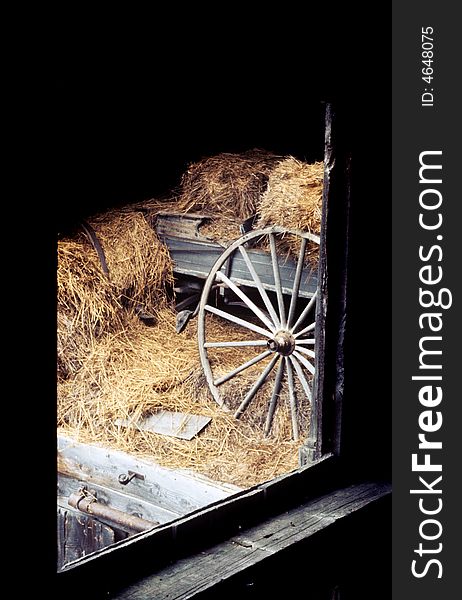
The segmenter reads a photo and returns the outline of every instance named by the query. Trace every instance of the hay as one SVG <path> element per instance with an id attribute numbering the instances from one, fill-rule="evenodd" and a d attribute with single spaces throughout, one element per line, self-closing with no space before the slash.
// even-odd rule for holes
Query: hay
<path id="1" fill-rule="evenodd" d="M 58 339 L 58 377 L 69 377 L 80 368 L 83 358 L 96 339 L 107 333 L 123 329 L 128 311 L 157 314 L 159 306 L 165 305 L 165 286 L 174 281 L 172 266 L 167 248 L 161 243 L 141 212 L 115 211 L 96 216 L 90 221 L 104 250 L 109 271 L 109 278 L 104 274 L 97 254 L 82 232 L 73 239 L 63 239 L 58 241 L 57 256 L 58 260 L 57 289 L 58 317 L 57 321 Z"/>
<path id="2" fill-rule="evenodd" d="M 268 184 L 259 204 L 259 210 L 258 227 L 262 228 L 276 224 L 291 229 L 296 229 L 319 234 L 321 226 L 322 192 L 324 167 L 322 162 L 317 162 L 310 164 L 302 162 L 292 157 L 288 157 L 280 162 L 270 173 Z"/>
<path id="3" fill-rule="evenodd" d="M 321 229 L 323 176 L 324 172 L 324 166 L 322 162 L 316 162 L 312 164 L 302 162 L 292 157 L 288 157 L 281 161 L 270 174 L 267 187 L 261 198 L 258 209 L 258 217 L 255 228 L 264 228 L 272 225 L 319 234 Z M 290 235 L 286 240 L 282 239 L 279 245 L 280 252 L 287 252 L 294 257 L 298 256 L 301 242 Z M 309 243 L 306 256 L 312 264 L 317 263 L 319 252 L 319 245 Z"/>
<path id="4" fill-rule="evenodd" d="M 191 469 L 217 480 L 246 487 L 294 469 L 298 466 L 297 449 L 301 443 L 288 441 L 290 423 L 286 406 L 281 405 L 276 412 L 271 437 L 264 438 L 262 426 L 268 395 L 264 392 L 258 401 L 262 403 L 260 410 L 247 411 L 240 420 L 225 412 L 210 398 L 199 361 L 195 331 L 191 328 L 181 334 L 175 334 L 175 313 L 166 307 L 160 311 L 158 323 L 152 327 L 146 327 L 133 317 L 126 330 L 106 335 L 96 342 L 79 372 L 70 380 L 58 384 L 58 423 L 62 432 L 84 442 L 96 442 L 153 460 L 166 467 Z M 151 414 L 159 409 L 186 412 L 212 417 L 212 422 L 194 440 L 188 441 L 114 425 L 117 418 L 134 419 Z M 227 393 L 230 406 L 239 399 L 238 390 L 250 386 L 253 379 L 251 373 L 236 379 Z M 207 326 L 215 339 L 228 339 L 234 332 L 216 318 Z M 236 355 L 221 359 L 221 368 L 226 371 L 235 366 Z"/>
<path id="5" fill-rule="evenodd" d="M 240 154 L 222 153 L 189 165 L 187 172 L 183 175 L 181 183 L 181 191 L 178 207 L 180 211 L 189 212 L 201 212 L 205 211 L 221 215 L 230 216 L 243 221 L 256 213 L 258 203 L 267 183 L 269 175 L 275 166 L 282 158 L 266 151 L 255 149 Z"/>
<path id="6" fill-rule="evenodd" d="M 239 228 L 244 219 L 257 215 L 253 229 L 263 229 L 272 225 L 319 234 L 321 226 L 322 192 L 324 167 L 322 162 L 306 163 L 291 157 L 281 157 L 258 149 L 241 154 L 219 154 L 190 165 L 182 180 L 182 186 L 176 209 L 185 212 L 203 212 L 210 215 L 211 219 L 199 229 L 201 234 L 218 243 L 227 244 L 242 235 Z M 289 238 L 278 245 L 279 252 L 297 258 L 301 240 Z M 319 246 L 309 243 L 306 257 L 313 265 L 318 261 Z"/>
<path id="7" fill-rule="evenodd" d="M 171 260 L 166 246 L 159 241 L 154 231 L 140 212 L 125 212 L 121 211 L 101 214 L 90 221 L 105 251 L 111 282 L 123 297 L 124 301 L 128 301 L 131 305 L 142 304 L 148 311 L 155 311 L 160 292 L 165 289 L 165 283 L 173 283 L 173 273 Z"/>
<path id="8" fill-rule="evenodd" d="M 220 218 L 214 218 L 212 217 L 199 226 L 199 233 L 206 238 L 219 244 L 226 246 L 231 242 L 239 238 L 242 234 L 240 227 L 241 221 L 233 217 L 228 217 L 224 215 Z"/>
<path id="9" fill-rule="evenodd" d="M 78 371 L 88 348 L 92 345 L 93 341 L 108 331 L 122 326 L 121 304 L 113 287 L 102 271 L 97 255 L 87 240 L 82 236 L 75 240 L 59 240 L 58 245 L 57 297 L 57 307 L 58 377 L 69 377 Z"/>
<path id="10" fill-rule="evenodd" d="M 227 244 L 241 236 L 240 227 L 244 219 L 255 216 L 254 229 L 263 229 L 274 225 L 319 234 L 321 229 L 322 197 L 324 166 L 323 162 L 307 163 L 290 156 L 284 157 L 257 149 L 238 154 L 222 153 L 191 164 L 183 176 L 179 195 L 163 201 L 152 199 L 133 205 L 132 209 L 146 210 L 154 215 L 158 212 L 199 212 L 207 215 L 211 218 L 199 228 L 203 236 L 220 243 Z M 286 246 L 292 255 L 299 254 L 294 242 Z"/>

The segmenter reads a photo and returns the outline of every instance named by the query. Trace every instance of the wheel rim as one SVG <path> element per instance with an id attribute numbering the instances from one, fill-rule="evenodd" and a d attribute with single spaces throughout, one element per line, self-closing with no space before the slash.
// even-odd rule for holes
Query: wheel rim
<path id="1" fill-rule="evenodd" d="M 201 298 L 198 319 L 198 338 L 201 361 L 206 380 L 213 398 L 221 407 L 227 407 L 227 399 L 224 388 L 232 382 L 242 383 L 244 372 L 246 377 L 237 406 L 233 407 L 235 417 L 239 418 L 252 404 L 255 398 L 265 390 L 265 398 L 269 397 L 263 429 L 266 436 L 270 434 L 276 409 L 281 401 L 286 404 L 290 412 L 291 428 L 293 439 L 298 441 L 301 417 L 300 406 L 311 405 L 315 370 L 315 308 L 317 291 L 302 298 L 300 294 L 301 283 L 306 284 L 314 269 L 306 262 L 307 243 L 319 244 L 319 237 L 309 233 L 273 227 L 267 229 L 251 232 L 238 239 L 225 250 L 212 268 L 206 280 Z M 278 255 L 278 244 L 296 243 L 299 248 L 298 257 L 293 263 L 291 286 L 281 280 L 281 259 Z M 245 246 L 257 239 L 267 247 L 271 265 L 264 283 L 254 263 L 255 259 Z M 225 267 L 233 261 L 236 255 L 246 264 L 248 285 L 230 276 Z M 236 364 L 223 371 L 213 353 L 224 352 L 232 348 L 239 350 L 241 356 L 233 355 Z M 207 321 L 214 319 L 228 326 L 229 334 L 225 333 L 226 339 L 214 339 L 213 332 L 208 332 Z M 228 294 L 241 301 L 222 306 L 212 298 L 218 285 L 224 297 Z M 240 311 L 229 307 L 239 303 Z"/>

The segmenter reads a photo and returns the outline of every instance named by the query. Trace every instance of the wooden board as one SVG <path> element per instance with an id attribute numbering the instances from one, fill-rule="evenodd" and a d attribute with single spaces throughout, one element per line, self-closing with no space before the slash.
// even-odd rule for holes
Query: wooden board
<path id="1" fill-rule="evenodd" d="M 339 490 L 273 518 L 203 552 L 181 560 L 130 586 L 112 597 L 122 600 L 141 600 L 147 598 L 185 600 L 212 588 L 220 582 L 228 579 L 294 545 L 300 543 L 329 526 L 390 493 L 392 486 L 369 483 L 364 483 Z"/>
<path id="2" fill-rule="evenodd" d="M 174 263 L 174 273 L 206 279 L 216 261 L 224 253 L 225 248 L 217 244 L 198 240 L 182 239 L 173 236 L 165 235 L 162 239 L 169 249 L 170 255 Z M 270 253 L 259 250 L 248 250 L 248 254 L 261 281 L 264 288 L 269 291 L 275 292 L 274 277 Z M 221 270 L 234 282 L 242 286 L 256 287 L 244 260 L 237 252 L 233 258 L 231 265 L 225 264 Z M 280 273 L 282 290 L 284 294 L 291 294 L 296 270 L 296 262 L 288 257 L 279 257 L 278 261 Z M 317 288 L 317 268 L 306 269 L 300 282 L 299 297 L 311 298 Z"/>
<path id="3" fill-rule="evenodd" d="M 156 503 L 137 497 L 136 492 L 120 490 L 115 490 L 106 486 L 102 486 L 93 482 L 88 486 L 99 501 L 111 507 L 126 513 L 136 515 L 147 520 L 159 522 L 163 524 L 171 521 L 182 514 L 177 511 L 175 512 L 158 506 Z M 76 493 L 83 483 L 81 480 L 66 475 L 58 474 L 58 505 L 68 510 L 74 510 L 69 507 L 68 502 L 69 495 Z"/>
<path id="4" fill-rule="evenodd" d="M 81 514 L 77 514 L 72 511 L 58 508 L 58 571 L 67 564 L 115 542 L 115 534 L 113 529 L 106 525 L 88 516 Z"/>
<path id="5" fill-rule="evenodd" d="M 152 462 L 134 457 L 124 452 L 112 450 L 95 444 L 82 444 L 64 436 L 58 436 L 58 470 L 61 474 L 66 475 L 90 485 L 95 484 L 114 492 L 132 496 L 133 500 L 142 500 L 177 515 L 183 515 L 214 502 L 228 497 L 241 489 L 233 485 L 216 482 L 208 478 L 186 470 L 169 469 Z M 136 478 L 125 486 L 119 483 L 118 478 L 120 474 L 127 474 L 129 470 L 144 475 L 144 480 Z"/>
<path id="6" fill-rule="evenodd" d="M 167 236 L 173 236 L 182 239 L 198 239 L 207 242 L 211 242 L 208 238 L 202 235 L 198 228 L 204 223 L 211 220 L 212 216 L 195 213 L 189 214 L 170 212 L 158 212 L 154 218 L 156 232 L 161 239 Z"/>

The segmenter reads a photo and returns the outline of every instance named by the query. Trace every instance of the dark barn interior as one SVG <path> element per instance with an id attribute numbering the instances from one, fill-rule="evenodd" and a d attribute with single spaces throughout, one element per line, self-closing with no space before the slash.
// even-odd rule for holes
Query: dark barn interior
<path id="1" fill-rule="evenodd" d="M 129 66 L 114 67 L 108 72 L 89 73 L 80 67 L 58 79 L 54 101 L 59 124 L 55 146 L 58 151 L 60 191 L 62 201 L 58 203 L 56 217 L 59 230 L 96 211 L 153 197 L 168 195 L 177 187 L 188 163 L 222 152 L 238 153 L 253 148 L 262 148 L 278 154 L 289 154 L 307 161 L 322 160 L 324 131 L 322 98 L 300 82 L 289 82 L 289 95 L 282 82 L 268 94 L 261 81 L 254 81 L 237 72 L 240 67 L 233 65 L 223 66 L 223 71 L 213 78 L 207 69 L 193 73 L 184 72 L 181 64 L 166 67 L 160 59 L 153 61 L 150 77 Z"/>
<path id="2" fill-rule="evenodd" d="M 79 220 L 102 210 L 153 197 L 167 196 L 178 185 L 188 163 L 219 152 L 238 152 L 253 148 L 260 148 L 310 161 L 324 159 L 324 104 L 331 101 L 341 116 L 339 137 L 352 155 L 352 196 L 349 228 L 351 247 L 348 299 L 350 325 L 345 366 L 345 420 L 343 446 L 346 480 L 390 480 L 390 409 L 388 364 L 389 346 L 383 333 L 389 326 L 388 289 L 383 283 L 389 274 L 387 251 L 389 191 L 382 156 L 388 152 L 388 119 L 378 114 L 373 99 L 380 96 L 380 84 L 376 77 L 365 80 L 361 64 L 347 75 L 339 68 L 335 85 L 322 76 L 316 85 L 304 70 L 279 68 L 271 74 L 242 65 L 235 55 L 223 57 L 219 69 L 203 55 L 168 57 L 153 49 L 149 58 L 91 63 L 71 62 L 56 75 L 51 108 L 53 113 L 52 141 L 55 152 L 53 164 L 57 185 L 57 203 L 49 213 L 55 223 L 55 236 L 72 229 Z M 209 597 L 224 597 L 225 593 L 250 597 L 299 589 L 303 584 L 302 570 L 312 564 L 320 576 L 310 587 L 313 598 L 388 598 L 390 574 L 390 502 L 381 502 L 377 507 L 319 539 L 319 553 L 313 558 L 314 547 L 300 546 L 274 560 L 265 568 L 241 576 Z M 273 572 L 279 573 L 273 588 L 271 582 Z M 292 579 L 288 587 L 282 584 L 281 578 Z M 337 582 L 343 591 L 334 596 Z M 348 94 L 339 83 L 348 84 Z M 309 61 L 300 55 L 302 65 Z"/>

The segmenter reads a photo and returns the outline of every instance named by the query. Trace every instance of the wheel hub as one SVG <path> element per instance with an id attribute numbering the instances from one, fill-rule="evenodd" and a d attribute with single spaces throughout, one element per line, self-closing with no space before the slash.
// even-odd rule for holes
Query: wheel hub
<path id="1" fill-rule="evenodd" d="M 267 345 L 268 349 L 273 352 L 277 352 L 284 356 L 289 356 L 294 351 L 295 347 L 295 340 L 291 334 L 285 331 L 281 331 L 275 334 L 274 338 L 268 340 Z"/>

